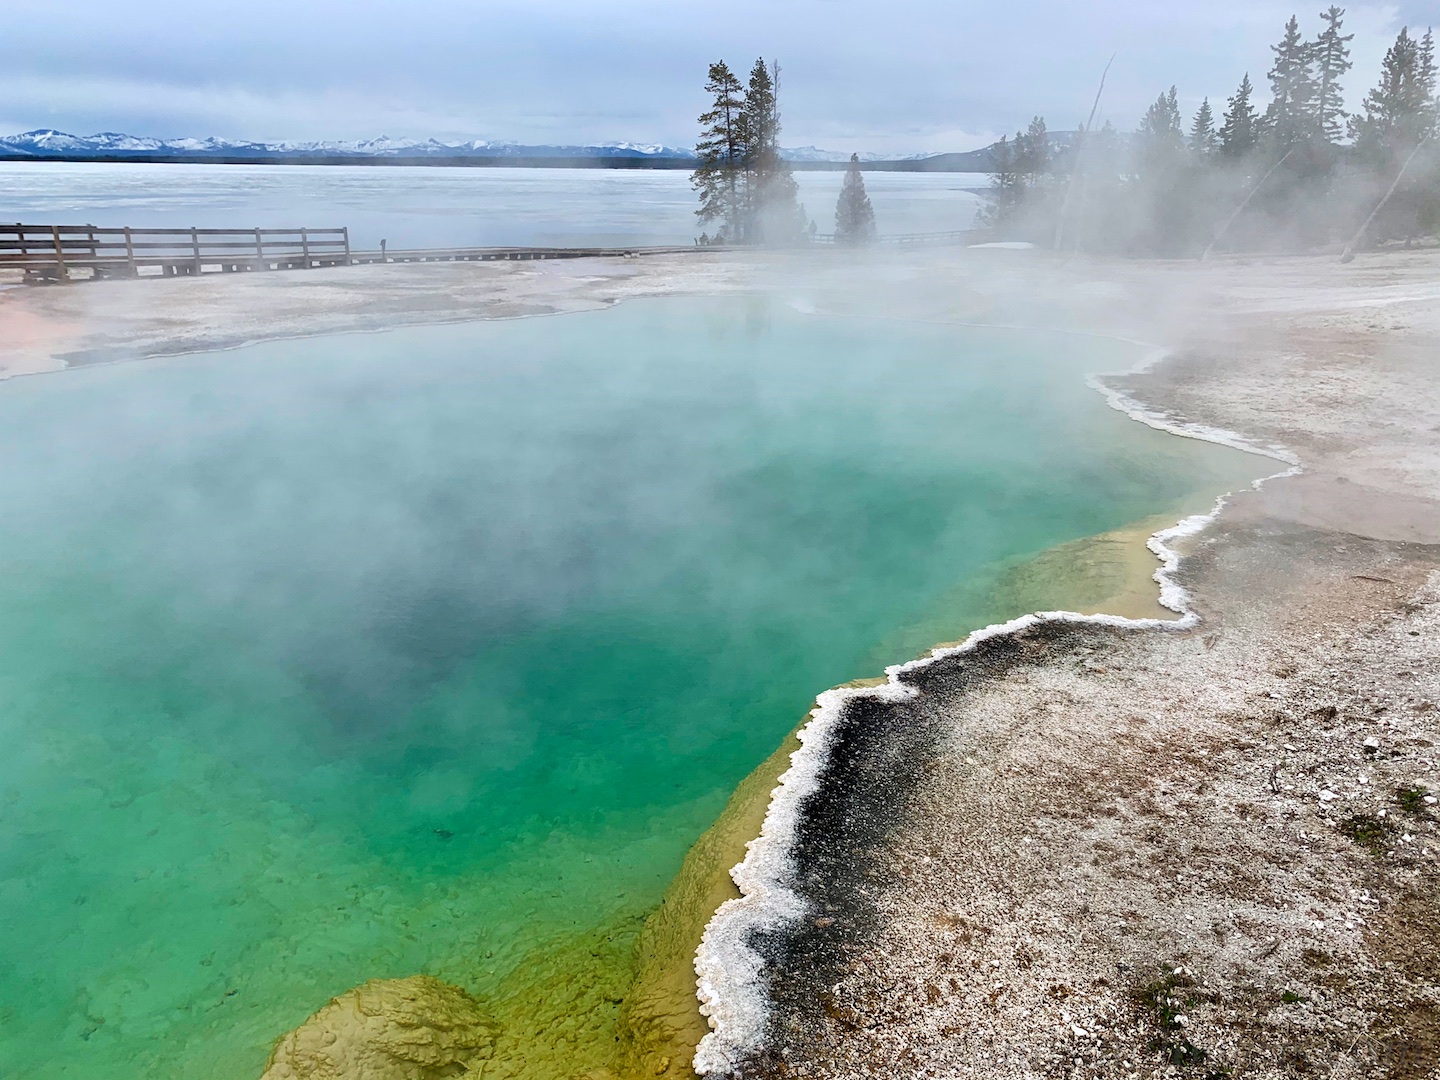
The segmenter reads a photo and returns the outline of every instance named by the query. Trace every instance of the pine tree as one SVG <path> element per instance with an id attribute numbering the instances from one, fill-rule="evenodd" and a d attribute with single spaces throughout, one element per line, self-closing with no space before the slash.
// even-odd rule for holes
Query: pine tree
<path id="1" fill-rule="evenodd" d="M 1166 170 L 1175 164 L 1183 153 L 1185 145 L 1176 87 L 1172 86 L 1167 93 L 1163 93 L 1148 109 L 1139 126 L 1137 133 L 1138 138 L 1139 166 L 1143 173 L 1152 174 Z"/>
<path id="2" fill-rule="evenodd" d="M 776 110 L 776 103 L 773 83 L 768 66 L 763 59 L 757 59 L 751 70 L 748 83 L 745 88 L 741 118 L 742 136 L 748 166 L 755 167 L 772 150 L 776 134 L 773 129 Z"/>
<path id="3" fill-rule="evenodd" d="M 777 88 L 779 73 L 778 63 L 772 70 L 761 58 L 754 63 L 745 92 L 739 127 L 744 179 L 741 201 L 743 206 L 741 241 L 749 243 L 783 243 L 797 240 L 804 234 L 806 223 L 804 212 L 798 201 L 798 188 L 788 164 L 782 158 L 779 147 L 780 119 Z"/>
<path id="4" fill-rule="evenodd" d="M 1297 17 L 1292 16 L 1286 25 L 1285 36 L 1278 45 L 1271 47 L 1276 60 L 1269 74 L 1273 99 L 1267 111 L 1267 127 L 1279 147 L 1287 149 L 1315 134 L 1315 102 L 1317 88 L 1313 72 L 1315 56 L 1313 47 L 1302 39 Z"/>
<path id="5" fill-rule="evenodd" d="M 1187 159 L 1182 117 L 1179 109 L 1177 89 L 1173 86 L 1148 108 L 1137 129 L 1128 195 L 1132 207 L 1131 244 L 1152 251 L 1174 251 L 1182 243 L 1187 199 L 1183 181 Z"/>
<path id="6" fill-rule="evenodd" d="M 1358 154 L 1376 164 L 1388 165 L 1393 158 L 1434 132 L 1435 110 L 1435 67 L 1433 55 L 1433 41 L 1427 33 L 1429 56 L 1426 55 L 1426 40 L 1418 41 L 1411 37 L 1407 28 L 1403 27 L 1394 44 L 1384 56 L 1380 83 L 1364 98 L 1362 114 L 1352 118 L 1350 128 Z"/>
<path id="7" fill-rule="evenodd" d="M 1440 98 L 1436 95 L 1440 88 L 1437 84 L 1437 66 L 1433 30 L 1428 28 L 1420 43 L 1417 64 L 1417 97 L 1422 101 L 1419 134 L 1422 139 L 1440 135 Z"/>
<path id="8" fill-rule="evenodd" d="M 1342 35 L 1344 9 L 1333 5 L 1320 15 L 1327 25 L 1312 47 L 1315 62 L 1317 81 L 1315 96 L 1315 123 L 1324 138 L 1331 143 L 1338 142 L 1343 133 L 1342 121 L 1347 115 L 1344 106 L 1343 88 L 1340 81 L 1352 67 L 1348 45 L 1355 35 Z"/>
<path id="9" fill-rule="evenodd" d="M 852 154 L 842 185 L 835 212 L 836 234 L 837 243 L 860 244 L 874 239 L 876 229 L 873 208 L 866 192 L 858 155 Z"/>
<path id="10" fill-rule="evenodd" d="M 742 212 L 740 184 L 743 159 L 741 136 L 742 86 L 723 60 L 710 65 L 705 91 L 712 96 L 712 107 L 701 115 L 702 134 L 696 146 L 698 164 L 690 182 L 699 195 L 701 206 L 695 213 L 703 224 L 719 223 L 713 242 L 734 242 L 740 240 Z"/>
<path id="11" fill-rule="evenodd" d="M 1111 121 L 1106 120 L 1100 130 L 1087 138 L 1081 190 L 1075 215 L 1077 221 L 1074 227 L 1077 248 L 1113 250 L 1130 227 L 1132 207 L 1125 191 L 1126 144 Z"/>
<path id="12" fill-rule="evenodd" d="M 1017 133 L 1015 144 L 1016 170 L 1024 177 L 1027 186 L 1033 188 L 1040 184 L 1044 175 L 1049 171 L 1052 159 L 1050 143 L 1046 123 L 1043 117 L 1037 115 L 1033 118 L 1024 134 Z"/>
<path id="13" fill-rule="evenodd" d="M 1086 172 L 1100 173 L 1112 185 L 1117 184 L 1123 171 L 1124 153 L 1124 142 L 1112 121 L 1108 118 L 1095 136 L 1089 156 L 1096 164 Z"/>
<path id="14" fill-rule="evenodd" d="M 1001 225 L 1012 219 L 1023 201 L 1024 193 L 1023 179 L 1017 169 L 1015 147 L 1003 136 L 993 148 L 990 162 L 992 198 L 990 203 L 981 210 L 980 217 L 984 223 L 990 225 Z"/>
<path id="15" fill-rule="evenodd" d="M 1221 152 L 1224 157 L 1235 159 L 1247 156 L 1258 144 L 1260 135 L 1258 114 L 1252 103 L 1253 88 L 1247 72 L 1235 96 L 1228 100 L 1228 107 L 1219 134 Z"/>
<path id="16" fill-rule="evenodd" d="M 1219 140 L 1215 129 L 1213 113 L 1207 97 L 1203 101 L 1193 121 L 1190 137 L 1190 148 L 1193 155 L 1202 161 L 1211 157 L 1219 148 Z"/>

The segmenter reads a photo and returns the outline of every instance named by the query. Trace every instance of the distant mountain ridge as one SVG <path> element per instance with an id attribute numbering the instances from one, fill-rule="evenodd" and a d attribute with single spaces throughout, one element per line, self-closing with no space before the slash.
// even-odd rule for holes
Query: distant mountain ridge
<path id="1" fill-rule="evenodd" d="M 37 129 L 0 139 L 0 159 L 129 160 L 264 162 L 491 164 L 543 165 L 548 162 L 616 167 L 685 168 L 696 159 L 692 149 L 656 144 L 625 142 L 578 145 L 536 145 L 478 140 L 447 142 L 432 139 L 419 141 L 382 137 L 366 140 L 254 142 L 211 137 L 163 139 L 108 132 L 79 136 L 52 129 Z M 989 170 L 992 147 L 961 154 L 859 155 L 867 167 L 901 171 L 985 172 Z M 798 168 L 840 169 L 851 158 L 849 153 L 808 146 L 781 150 L 784 157 Z"/>
<path id="2" fill-rule="evenodd" d="M 259 142 L 209 138 L 160 139 L 109 132 L 78 136 L 50 129 L 39 129 L 0 139 L 0 152 L 29 156 L 134 155 L 174 154 L 200 157 L 215 156 L 297 157 L 330 156 L 378 157 L 650 157 L 693 158 L 693 151 L 661 145 L 622 142 L 581 146 L 559 146 L 492 143 L 481 140 L 454 142 L 401 140 L 383 136 L 377 139 L 298 142 Z"/>

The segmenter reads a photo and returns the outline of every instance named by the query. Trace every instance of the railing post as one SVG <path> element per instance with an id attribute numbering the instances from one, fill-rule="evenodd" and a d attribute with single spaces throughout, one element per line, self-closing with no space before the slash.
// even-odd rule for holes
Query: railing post
<path id="1" fill-rule="evenodd" d="M 27 231 L 22 223 L 17 223 L 16 228 L 19 243 L 20 253 L 22 257 L 28 256 L 28 246 L 26 238 Z"/>
<path id="2" fill-rule="evenodd" d="M 350 240 L 348 234 L 348 227 L 344 227 L 342 230 L 344 242 L 345 264 L 347 266 L 351 265 L 351 257 Z"/>
<path id="3" fill-rule="evenodd" d="M 69 281 L 69 273 L 65 262 L 59 227 L 51 225 L 52 238 L 58 267 L 58 280 L 63 281 Z"/>
<path id="4" fill-rule="evenodd" d="M 256 252 L 257 261 L 260 269 L 269 269 L 268 263 L 265 259 L 264 252 L 262 234 L 260 228 L 256 227 L 254 231 Z"/>
<path id="5" fill-rule="evenodd" d="M 308 229 L 302 227 L 300 231 L 302 243 L 302 268 L 311 268 L 310 253 L 308 237 Z"/>
<path id="6" fill-rule="evenodd" d="M 201 275 L 201 255 L 198 236 L 198 228 L 192 227 L 191 231 L 192 249 L 194 270 L 193 271 L 196 276 Z"/>
<path id="7" fill-rule="evenodd" d="M 130 276 L 135 277 L 139 277 L 138 268 L 136 264 L 131 227 L 124 227 L 124 237 L 128 267 Z"/>
<path id="8" fill-rule="evenodd" d="M 388 260 L 386 251 L 387 247 L 387 240 L 382 238 L 380 242 L 381 263 L 385 264 Z"/>

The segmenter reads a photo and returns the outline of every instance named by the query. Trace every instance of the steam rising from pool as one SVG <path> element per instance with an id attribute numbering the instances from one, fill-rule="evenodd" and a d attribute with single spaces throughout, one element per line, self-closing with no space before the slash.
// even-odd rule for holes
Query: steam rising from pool
<path id="1" fill-rule="evenodd" d="M 1115 414 L 1082 383 L 1083 372 L 1124 365 L 1114 345 L 1048 335 L 810 317 L 762 299 L 647 301 L 578 316 L 267 344 L 223 354 L 77 371 L 0 387 L 0 732 L 9 751 L 0 762 L 0 1059 L 27 1077 L 257 1076 L 271 1041 L 334 995 L 369 978 L 431 973 L 491 999 L 518 991 L 536 954 L 558 942 L 600 935 L 623 964 L 624 942 L 739 779 L 774 748 L 823 688 L 871 674 L 999 617 L 991 586 L 1013 560 L 1166 510 L 1197 490 L 1229 488 L 1255 471 L 1242 454 L 1154 433 Z M 593 1022 L 614 1024 L 597 989 Z"/>

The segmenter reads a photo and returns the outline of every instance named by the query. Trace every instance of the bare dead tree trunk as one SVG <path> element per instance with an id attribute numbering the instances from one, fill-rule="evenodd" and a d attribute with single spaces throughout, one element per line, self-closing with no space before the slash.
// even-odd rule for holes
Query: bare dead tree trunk
<path id="1" fill-rule="evenodd" d="M 1364 237 L 1369 228 L 1397 190 L 1404 176 L 1422 148 L 1430 141 L 1428 137 L 1420 141 L 1404 163 L 1384 196 L 1376 206 L 1346 246 L 1340 260 L 1347 264 L 1353 261 L 1355 257 L 1354 250 Z"/>
<path id="2" fill-rule="evenodd" d="M 1252 189 L 1240 205 L 1229 217 L 1215 234 L 1209 244 L 1200 256 L 1200 261 L 1207 261 L 1216 246 L 1233 224 L 1248 206 L 1259 191 L 1275 172 L 1293 155 L 1295 147 L 1291 147 L 1281 159 L 1274 164 L 1271 168 Z"/>
<path id="3" fill-rule="evenodd" d="M 1081 167 L 1085 146 L 1093 132 L 1094 120 L 1102 97 L 1109 71 L 1117 55 L 1113 53 L 1103 72 L 1086 125 L 1080 133 L 1072 165 L 1071 175 L 1057 224 L 1053 249 L 1057 252 L 1062 250 L 1065 234 L 1065 226 L 1076 191 L 1081 184 Z M 1077 236 L 1079 232 L 1077 219 Z"/>

